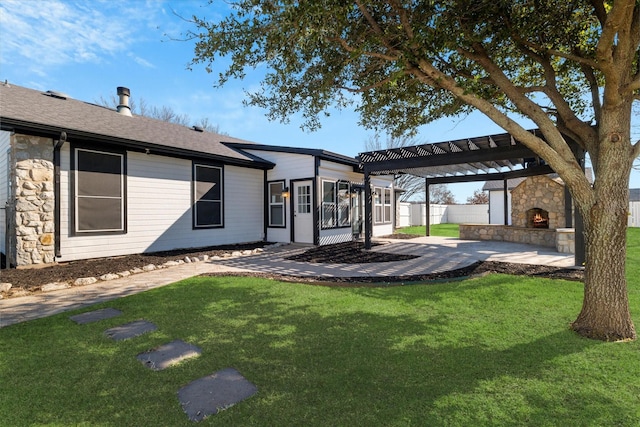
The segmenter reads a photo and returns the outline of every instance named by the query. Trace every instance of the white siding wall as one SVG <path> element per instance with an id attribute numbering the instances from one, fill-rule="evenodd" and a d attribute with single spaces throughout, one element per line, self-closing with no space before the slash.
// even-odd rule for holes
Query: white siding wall
<path id="1" fill-rule="evenodd" d="M 291 179 L 299 179 L 312 178 L 314 174 L 314 160 L 312 156 L 302 154 L 252 150 L 244 150 L 276 164 L 274 168 L 267 171 L 267 181 L 285 180 L 285 185 L 292 189 Z M 285 220 L 286 228 L 278 228 L 268 227 L 266 240 L 270 242 L 282 242 L 289 243 L 291 240 L 291 220 L 292 218 L 289 199 L 285 204 Z M 260 200 L 266 200 L 266 197 Z"/>
<path id="2" fill-rule="evenodd" d="M 224 228 L 192 230 L 191 189 L 192 165 L 191 161 L 166 157 L 127 152 L 127 233 L 122 235 L 92 236 L 70 236 L 70 214 L 69 147 L 66 143 L 61 154 L 61 257 L 58 261 L 68 261 L 77 259 L 121 255 L 184 248 L 190 248 L 255 241 L 263 239 L 263 171 L 229 166 L 224 166 Z"/>
<path id="3" fill-rule="evenodd" d="M 6 208 L 6 204 L 8 200 L 9 179 L 8 174 L 9 174 L 8 165 L 8 152 L 10 144 L 10 133 L 5 131 L 0 131 L 0 253 L 7 254 L 6 241 L 6 221 L 7 217 Z"/>

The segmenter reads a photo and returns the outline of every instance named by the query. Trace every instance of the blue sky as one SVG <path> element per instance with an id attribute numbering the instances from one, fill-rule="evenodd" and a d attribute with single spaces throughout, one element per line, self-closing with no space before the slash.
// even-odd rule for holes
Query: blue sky
<path id="1" fill-rule="evenodd" d="M 330 117 L 322 120 L 322 129 L 312 133 L 301 131 L 299 117 L 292 117 L 289 124 L 267 121 L 264 110 L 243 106 L 244 92 L 258 86 L 262 70 L 249 70 L 244 81 L 231 81 L 222 89 L 213 88 L 216 79 L 201 66 L 188 71 L 187 65 L 192 58 L 194 41 L 175 41 L 192 25 L 183 19 L 193 16 L 215 20 L 228 12 L 226 3 L 218 0 L 213 7 L 205 0 L 87 0 L 83 1 L 59 0 L 0 0 L 0 80 L 35 89 L 61 91 L 76 99 L 92 102 L 115 95 L 117 86 L 129 87 L 133 100 L 142 98 L 151 106 L 170 106 L 178 113 L 188 115 L 194 122 L 205 117 L 229 135 L 265 144 L 325 149 L 352 156 L 365 150 L 365 143 L 374 133 L 358 125 L 358 116 L 350 111 L 331 111 Z M 416 142 L 436 142 L 504 132 L 479 113 L 463 118 L 441 120 L 420 129 Z M 463 203 L 482 183 L 450 185 L 458 201 Z M 633 171 L 631 187 L 640 189 L 640 171 Z"/>

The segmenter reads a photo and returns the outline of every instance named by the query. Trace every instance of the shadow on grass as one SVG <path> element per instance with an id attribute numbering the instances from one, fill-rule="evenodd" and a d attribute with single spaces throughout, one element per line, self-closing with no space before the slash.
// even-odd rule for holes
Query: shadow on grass
<path id="1" fill-rule="evenodd" d="M 386 297 L 377 290 L 354 290 L 319 288 L 252 279 L 200 278 L 109 303 L 126 314 L 120 319 L 83 326 L 74 325 L 63 315 L 1 330 L 8 343 L 21 351 L 3 351 L 2 376 L 15 375 L 7 387 L 15 387 L 11 403 L 5 406 L 17 423 L 106 424 L 190 425 L 178 404 L 175 393 L 184 384 L 225 367 L 234 367 L 258 387 L 258 395 L 214 417 L 216 423 L 232 425 L 484 425 L 549 425 L 564 419 L 593 422 L 632 419 L 636 410 L 593 388 L 571 383 L 571 378 L 555 378 L 554 361 L 569 358 L 601 344 L 580 338 L 565 330 L 537 334 L 538 338 L 520 343 L 516 324 L 501 345 L 492 345 L 485 336 L 471 342 L 457 339 L 455 322 L 447 314 L 420 312 L 410 305 L 412 290 L 390 290 Z M 203 356 L 162 372 L 150 372 L 134 359 L 137 353 L 178 338 L 200 346 Z M 159 331 L 131 340 L 116 343 L 101 336 L 103 329 L 143 317 L 159 326 Z M 38 344 L 23 340 L 21 333 L 39 339 Z M 17 402 L 15 394 L 22 393 L 24 402 Z"/>

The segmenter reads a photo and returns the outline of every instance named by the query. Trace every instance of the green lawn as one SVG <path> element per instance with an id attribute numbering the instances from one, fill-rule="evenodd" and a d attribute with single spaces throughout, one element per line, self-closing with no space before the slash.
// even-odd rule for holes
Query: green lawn
<path id="1" fill-rule="evenodd" d="M 416 426 L 634 426 L 640 424 L 640 343 L 605 343 L 581 338 L 567 329 L 581 308 L 581 283 L 497 275 L 458 282 L 398 287 L 329 288 L 252 278 L 196 278 L 93 307 L 115 307 L 125 312 L 121 317 L 83 326 L 70 322 L 68 313 L 0 329 L 0 425 L 151 425 L 166 426 L 191 425 L 177 400 L 177 390 L 188 382 L 229 366 L 237 369 L 259 388 L 258 395 L 203 421 L 201 425 Z M 201 346 L 203 355 L 161 372 L 149 371 L 134 356 L 175 338 Z M 629 231 L 629 281 L 631 306 L 636 325 L 640 327 L 640 228 Z M 157 332 L 116 343 L 102 335 L 106 328 L 143 318 L 158 324 Z"/>
<path id="2" fill-rule="evenodd" d="M 432 236 L 450 237 L 459 237 L 459 224 L 452 224 L 444 223 L 442 224 L 435 224 L 431 225 L 430 230 Z M 405 227 L 397 229 L 397 232 L 422 236 L 426 236 L 426 226 L 412 226 L 410 227 Z"/>

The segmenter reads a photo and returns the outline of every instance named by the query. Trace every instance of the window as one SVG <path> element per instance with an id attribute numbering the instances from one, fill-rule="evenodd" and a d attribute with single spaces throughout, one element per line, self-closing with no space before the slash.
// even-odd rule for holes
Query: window
<path id="1" fill-rule="evenodd" d="M 384 192 L 384 222 L 389 224 L 392 220 L 391 215 L 391 189 L 385 187 Z"/>
<path id="2" fill-rule="evenodd" d="M 337 221 L 339 227 L 344 227 L 350 225 L 350 192 L 349 183 L 345 182 L 337 182 L 338 207 L 337 212 L 338 216 Z"/>
<path id="3" fill-rule="evenodd" d="M 269 201 L 269 227 L 285 227 L 285 209 L 284 198 L 282 197 L 282 193 L 285 187 L 284 181 L 268 183 L 269 195 L 268 193 Z"/>
<path id="4" fill-rule="evenodd" d="M 382 223 L 384 220 L 383 213 L 382 192 L 382 188 L 376 187 L 375 186 L 373 195 L 374 213 L 375 213 L 374 218 L 375 223 Z"/>
<path id="5" fill-rule="evenodd" d="M 222 167 L 199 164 L 194 164 L 193 175 L 194 207 L 194 228 L 202 228 L 223 227 L 223 171 Z"/>
<path id="6" fill-rule="evenodd" d="M 327 181 L 322 181 L 322 228 L 334 228 L 336 223 L 335 221 L 336 207 L 335 182 Z"/>
<path id="7" fill-rule="evenodd" d="M 297 212 L 301 214 L 306 214 L 311 213 L 311 186 L 307 185 L 301 185 L 297 187 Z"/>
<path id="8" fill-rule="evenodd" d="M 336 182 L 330 181 L 322 181 L 322 228 L 350 227 L 350 186 L 348 182 L 340 181 Z"/>
<path id="9" fill-rule="evenodd" d="M 74 231 L 79 234 L 88 233 L 125 233 L 125 153 L 106 152 L 82 148 L 74 148 L 72 160 L 75 168 L 74 183 Z"/>

